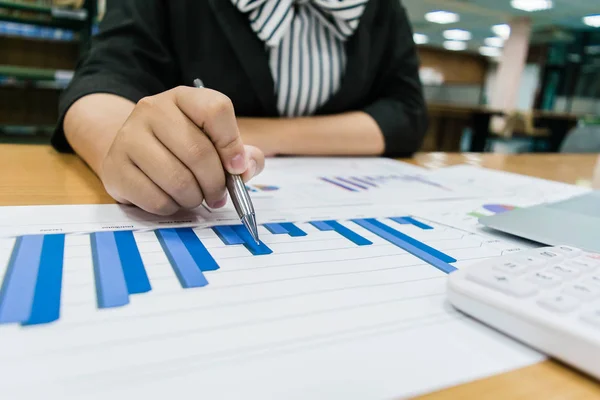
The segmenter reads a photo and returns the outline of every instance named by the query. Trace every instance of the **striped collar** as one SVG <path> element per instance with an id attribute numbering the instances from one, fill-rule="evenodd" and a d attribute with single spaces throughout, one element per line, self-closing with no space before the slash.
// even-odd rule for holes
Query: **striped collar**
<path id="1" fill-rule="evenodd" d="M 338 38 L 343 41 L 351 37 L 358 26 L 362 15 L 369 0 L 232 0 L 233 4 L 243 13 L 248 14 L 252 28 L 259 38 L 270 47 L 274 47 L 278 45 L 285 34 L 290 28 L 296 12 L 296 5 L 306 6 L 309 12 L 313 15 Z"/>

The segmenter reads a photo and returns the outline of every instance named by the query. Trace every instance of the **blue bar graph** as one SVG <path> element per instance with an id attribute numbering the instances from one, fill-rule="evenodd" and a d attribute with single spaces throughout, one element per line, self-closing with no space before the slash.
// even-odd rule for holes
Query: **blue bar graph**
<path id="1" fill-rule="evenodd" d="M 353 222 L 377 235 L 383 239 L 401 248 L 431 265 L 443 272 L 448 273 L 452 272 L 457 269 L 448 263 L 456 262 L 457 260 L 441 252 L 394 229 L 374 219 L 355 219 Z"/>
<path id="2" fill-rule="evenodd" d="M 337 176 L 336 179 L 341 182 L 350 186 L 354 186 L 360 188 L 358 189 L 367 190 L 370 188 L 368 186 L 351 181 L 342 177 Z"/>
<path id="3" fill-rule="evenodd" d="M 312 225 L 316 228 L 321 231 L 334 231 L 334 228 L 332 227 L 324 221 L 313 221 L 309 223 Z"/>
<path id="4" fill-rule="evenodd" d="M 231 226 L 216 226 L 212 228 L 212 229 L 223 242 L 224 244 L 229 245 L 239 245 L 245 243 L 243 239 L 233 230 Z"/>
<path id="5" fill-rule="evenodd" d="M 285 229 L 291 237 L 300 237 L 307 236 L 307 233 L 302 230 L 303 229 L 298 228 L 295 224 L 291 223 L 281 223 L 280 225 Z"/>
<path id="6" fill-rule="evenodd" d="M 430 230 L 434 229 L 434 228 L 417 220 L 412 217 L 408 216 L 404 216 L 406 217 L 401 217 L 410 224 L 416 227 L 420 228 L 424 230 Z"/>
<path id="7" fill-rule="evenodd" d="M 195 233 L 192 228 L 178 228 L 176 230 L 179 236 L 198 267 L 202 272 L 219 270 L 219 266 Z"/>
<path id="8" fill-rule="evenodd" d="M 156 231 L 156 235 L 180 283 L 183 288 L 193 288 L 206 286 L 208 282 L 202 272 L 200 267 L 196 262 L 186 247 L 176 229 L 161 229 Z"/>
<path id="9" fill-rule="evenodd" d="M 40 260 L 39 268 L 31 312 L 28 319 L 22 325 L 33 325 L 49 323 L 58 320 L 60 315 L 60 305 L 62 284 L 65 235 L 61 234 L 47 235 L 44 237 Z"/>
<path id="10" fill-rule="evenodd" d="M 367 239 L 360 235 L 354 232 L 348 228 L 336 221 L 331 220 L 327 221 L 312 222 L 313 226 L 322 231 L 334 231 L 359 246 L 363 246 L 372 245 L 373 243 Z"/>
<path id="11" fill-rule="evenodd" d="M 30 315 L 33 302 L 42 251 L 44 235 L 35 235 L 33 236 L 25 236 L 17 238 L 13 250 L 8 266 L 2 287 L 0 289 L 0 323 L 21 323 L 27 321 Z"/>
<path id="12" fill-rule="evenodd" d="M 233 230 L 243 241 L 243 245 L 255 256 L 272 254 L 274 252 L 262 242 L 258 244 L 256 243 L 244 225 L 234 225 L 230 226 Z"/>
<path id="13" fill-rule="evenodd" d="M 278 235 L 283 234 L 287 234 L 292 237 L 298 237 L 307 236 L 306 232 L 305 232 L 292 223 L 270 223 L 262 225 L 273 234 Z"/>
<path id="14" fill-rule="evenodd" d="M 23 236 L 16 239 L 0 290 L 0 324 L 19 323 L 24 326 L 47 324 L 60 319 L 64 259 L 65 253 L 65 235 L 61 234 Z M 90 239 L 97 303 L 99 310 L 127 305 L 131 295 L 146 293 L 153 290 L 133 232 L 129 231 L 99 232 L 90 234 Z M 219 265 L 192 228 L 156 229 L 155 234 L 182 288 L 200 288 L 209 284 L 204 272 L 219 270 Z M 362 228 L 413 255 L 446 274 L 456 270 L 452 264 L 458 260 L 415 239 L 385 223 L 373 218 L 350 220 Z M 262 242 L 257 244 L 244 226 L 240 224 L 212 228 L 225 245 L 242 245 L 254 256 L 273 254 L 273 250 Z M 373 246 L 373 241 L 349 228 L 347 223 L 334 220 L 308 222 L 322 232 L 332 231 L 357 246 Z M 300 228 L 298 224 L 289 222 L 264 224 L 271 234 L 298 237 L 307 236 L 307 232 Z M 431 230 L 435 228 L 408 216 L 389 218 L 403 225 L 412 225 L 424 230 Z M 354 177 L 344 179 L 357 181 Z M 372 186 L 364 181 L 365 187 Z"/>
<path id="15" fill-rule="evenodd" d="M 139 294 L 148 292 L 152 289 L 133 234 L 131 231 L 119 231 L 114 233 L 116 243 L 129 295 L 130 294 Z"/>
<path id="16" fill-rule="evenodd" d="M 359 190 L 353 188 L 348 186 L 349 185 L 344 185 L 338 182 L 324 177 L 320 177 L 321 180 L 325 182 L 329 183 L 344 189 L 348 191 L 354 192 L 358 192 Z"/>
<path id="17" fill-rule="evenodd" d="M 91 234 L 91 244 L 93 260 L 95 281 L 98 308 L 109 308 L 123 306 L 129 303 L 129 294 L 122 266 L 114 233 L 112 232 L 97 232 Z"/>
<path id="18" fill-rule="evenodd" d="M 373 187 L 377 187 L 377 185 L 369 181 L 369 180 L 357 177 L 351 177 L 352 180 L 356 181 L 365 185 Z"/>
<path id="19" fill-rule="evenodd" d="M 287 229 L 282 226 L 282 224 L 276 223 L 268 223 L 263 225 L 269 232 L 276 235 L 287 234 L 289 233 Z"/>

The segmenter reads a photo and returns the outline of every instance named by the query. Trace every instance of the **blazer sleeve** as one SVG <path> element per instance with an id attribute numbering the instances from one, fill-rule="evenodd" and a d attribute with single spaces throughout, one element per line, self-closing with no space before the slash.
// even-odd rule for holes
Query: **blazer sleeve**
<path id="1" fill-rule="evenodd" d="M 419 74 L 419 61 L 414 42 L 412 29 L 405 10 L 398 0 L 385 1 L 389 6 L 383 8 L 391 9 L 390 16 L 389 35 L 387 39 L 387 51 L 375 82 L 374 101 L 363 110 L 374 118 L 384 135 L 386 156 L 408 156 L 419 150 L 424 138 L 428 123 L 427 109 Z"/>
<path id="2" fill-rule="evenodd" d="M 63 125 L 65 114 L 75 101 L 87 95 L 95 93 L 107 93 L 120 96 L 137 103 L 143 97 L 156 94 L 176 86 L 178 71 L 174 64 L 168 42 L 167 12 L 164 0 L 107 0 L 107 11 L 100 27 L 100 32 L 93 40 L 90 49 L 83 54 L 79 62 L 73 79 L 61 96 L 59 103 L 59 119 L 52 140 L 53 146 L 60 151 L 73 151 L 64 136 Z"/>

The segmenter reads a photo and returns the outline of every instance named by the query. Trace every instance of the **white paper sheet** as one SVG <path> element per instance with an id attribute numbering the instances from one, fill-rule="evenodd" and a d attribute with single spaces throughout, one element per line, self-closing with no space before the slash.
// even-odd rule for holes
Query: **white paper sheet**
<path id="1" fill-rule="evenodd" d="M 335 232 L 321 232 L 305 222 L 295 224 L 307 233 L 307 237 L 274 236 L 261 227 L 262 240 L 275 252 L 268 256 L 251 256 L 243 246 L 225 246 L 209 228 L 195 231 L 222 268 L 205 274 L 210 284 L 205 288 L 182 289 L 153 232 L 134 234 L 153 288 L 150 293 L 132 296 L 131 304 L 121 308 L 97 310 L 89 235 L 68 235 L 66 240 L 61 319 L 49 326 L 25 327 L 0 327 L 0 371 L 5 395 L 12 399 L 41 397 L 70 399 L 137 398 L 171 398 L 195 396 L 229 399 L 248 398 L 399 398 L 522 367 L 541 360 L 542 356 L 457 313 L 445 301 L 445 274 L 354 223 L 343 220 L 343 225 L 373 242 L 372 246 L 358 247 Z M 514 243 L 499 241 L 487 244 L 491 237 L 476 235 L 420 219 L 435 229 L 424 230 L 382 218 L 378 220 L 457 259 L 457 268 L 516 247 Z M 10 256 L 14 239 L 4 239 L 0 246 L 0 265 L 4 265 Z"/>
<path id="2" fill-rule="evenodd" d="M 99 310 L 90 237 L 86 232 L 66 235 L 60 317 L 54 324 L 30 326 L 0 325 L 0 373 L 4 397 L 12 399 L 200 398 L 373 399 L 404 398 L 541 362 L 543 356 L 456 312 L 445 302 L 445 272 L 351 220 L 370 218 L 453 259 L 450 265 L 458 269 L 487 258 L 528 248 L 529 244 L 477 229 L 476 218 L 465 214 L 487 211 L 483 204 L 501 204 L 502 187 L 517 206 L 533 198 L 514 198 L 514 187 L 521 186 L 520 177 L 505 176 L 498 184 L 497 199 L 481 195 L 485 176 L 476 183 L 468 181 L 469 170 L 449 177 L 423 171 L 407 165 L 376 161 L 372 168 L 366 159 L 356 163 L 366 177 L 378 168 L 403 168 L 461 193 L 469 192 L 469 200 L 447 199 L 427 183 L 427 202 L 398 204 L 359 193 L 347 193 L 347 207 L 342 207 L 344 198 L 295 212 L 286 199 L 277 198 L 287 185 L 310 179 L 303 175 L 304 160 L 278 160 L 277 172 L 251 185 L 277 186 L 279 190 L 256 192 L 269 198 L 273 207 L 259 211 L 260 223 L 290 221 L 307 234 L 301 237 L 272 233 L 260 226 L 261 239 L 274 253 L 255 257 L 242 245 L 228 245 L 207 226 L 237 223 L 231 211 L 210 212 L 205 208 L 177 219 L 147 218 L 144 214 L 116 206 L 69 206 L 50 208 L 0 208 L 0 226 L 5 237 L 46 228 L 46 233 L 144 229 L 133 233 L 153 290 L 130 296 L 130 305 Z M 152 228 L 198 225 L 194 232 L 221 268 L 203 273 L 209 285 L 185 290 Z M 336 231 L 321 231 L 307 221 L 333 220 L 373 244 L 360 247 Z M 0 281 L 5 277 L 16 238 L 0 238 Z M 409 196 L 405 182 L 390 185 L 388 196 Z M 320 170 L 335 171 L 335 161 L 322 161 L 317 170 L 305 172 L 312 180 Z M 323 188 L 308 185 L 301 190 L 308 197 L 323 198 Z M 416 222 L 408 225 L 388 218 L 413 216 Z M 295 178 L 281 181 L 286 162 Z M 353 195 L 365 197 L 366 205 L 356 204 Z"/>

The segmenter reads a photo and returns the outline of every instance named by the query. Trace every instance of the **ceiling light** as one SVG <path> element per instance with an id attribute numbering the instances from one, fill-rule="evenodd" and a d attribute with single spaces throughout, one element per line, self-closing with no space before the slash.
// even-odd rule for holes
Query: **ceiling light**
<path id="1" fill-rule="evenodd" d="M 600 27 L 600 14 L 596 15 L 590 15 L 583 18 L 583 21 L 586 25 L 597 28 Z"/>
<path id="2" fill-rule="evenodd" d="M 489 37 L 484 40 L 484 44 L 489 47 L 495 47 L 500 48 L 504 46 L 504 40 L 500 37 Z"/>
<path id="3" fill-rule="evenodd" d="M 498 47 L 482 46 L 484 47 L 480 47 L 479 52 L 483 55 L 489 57 L 500 57 L 502 53 L 500 49 Z"/>
<path id="4" fill-rule="evenodd" d="M 553 8 L 553 0 L 511 0 L 511 5 L 513 8 L 529 12 L 534 12 L 538 11 L 547 10 Z"/>
<path id="5" fill-rule="evenodd" d="M 427 35 L 418 33 L 414 33 L 413 36 L 414 43 L 419 45 L 428 43 L 429 41 L 429 39 Z"/>
<path id="6" fill-rule="evenodd" d="M 436 11 L 425 14 L 425 19 L 430 22 L 434 23 L 443 24 L 457 23 L 460 19 L 459 15 L 455 13 L 446 11 Z"/>
<path id="7" fill-rule="evenodd" d="M 453 40 L 466 41 L 471 40 L 472 36 L 471 32 L 465 30 L 459 29 L 450 29 L 452 30 L 447 30 L 443 32 L 443 37 L 449 40 Z"/>
<path id="8" fill-rule="evenodd" d="M 511 31 L 511 27 L 507 24 L 498 24 L 500 25 L 495 25 L 491 28 L 495 35 L 505 40 L 506 40 L 510 37 Z"/>
<path id="9" fill-rule="evenodd" d="M 447 50 L 456 51 L 462 51 L 466 49 L 468 44 L 463 41 L 446 41 L 443 43 L 443 47 L 447 49 Z"/>

